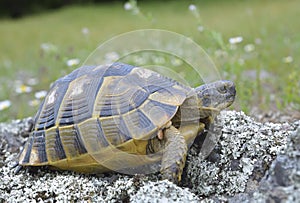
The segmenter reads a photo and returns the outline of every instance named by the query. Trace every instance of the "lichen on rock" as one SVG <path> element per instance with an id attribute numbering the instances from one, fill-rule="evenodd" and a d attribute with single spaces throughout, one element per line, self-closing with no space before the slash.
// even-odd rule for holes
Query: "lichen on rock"
<path id="1" fill-rule="evenodd" d="M 205 159 L 199 154 L 199 150 L 192 147 L 188 157 L 187 169 L 186 170 L 187 181 L 185 185 L 191 188 L 192 192 L 204 198 L 223 195 L 226 196 L 233 196 L 236 194 L 248 191 L 253 191 L 258 187 L 258 183 L 261 179 L 277 155 L 285 150 L 289 133 L 294 129 L 287 123 L 280 124 L 268 123 L 260 123 L 256 122 L 251 118 L 247 116 L 242 112 L 228 111 L 223 111 L 218 118 L 217 127 L 221 128 L 219 138 L 215 147 L 210 155 Z M 217 154 L 217 158 L 209 158 L 213 154 Z"/>
<path id="2" fill-rule="evenodd" d="M 25 140 L 31 125 L 31 119 L 18 120 L 7 123 L 0 123 L 0 201 L 11 202 L 57 201 L 118 202 L 159 202 L 165 200 L 169 202 L 222 202 L 226 201 L 233 202 L 245 202 L 270 201 L 278 199 L 289 202 L 295 202 L 300 199 L 300 146 L 300 121 L 292 123 L 260 123 L 240 112 L 230 111 L 224 111 L 218 116 L 214 127 L 215 137 L 202 137 L 199 143 L 195 142 L 189 152 L 182 183 L 178 186 L 170 182 L 158 180 L 159 174 L 129 176 L 115 173 L 92 175 L 86 175 L 65 171 L 51 171 L 46 168 L 31 170 L 22 170 L 17 176 L 10 167 L 17 156 L 18 151 Z M 211 150 L 201 147 L 201 142 L 205 139 Z"/>

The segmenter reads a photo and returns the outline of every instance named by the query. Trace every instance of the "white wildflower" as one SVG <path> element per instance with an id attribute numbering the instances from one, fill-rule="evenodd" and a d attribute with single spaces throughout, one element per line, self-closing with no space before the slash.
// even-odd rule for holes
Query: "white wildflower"
<path id="1" fill-rule="evenodd" d="M 5 101 L 0 101 L 0 111 L 1 111 L 10 107 L 11 105 L 11 101 L 7 100 L 3 100 Z"/>
<path id="2" fill-rule="evenodd" d="M 192 11 L 196 11 L 197 9 L 197 8 L 194 4 L 190 4 L 192 5 L 189 5 L 189 10 Z"/>
<path id="3" fill-rule="evenodd" d="M 39 91 L 35 93 L 35 98 L 38 99 L 42 99 L 47 95 L 47 91 L 43 90 Z"/>
<path id="4" fill-rule="evenodd" d="M 197 27 L 197 29 L 199 32 L 203 32 L 204 31 L 204 27 L 200 25 L 200 26 Z"/>
<path id="5" fill-rule="evenodd" d="M 288 57 L 284 57 L 282 60 L 283 63 L 292 63 L 293 61 L 293 57 L 291 56 L 286 56 Z"/>
<path id="6" fill-rule="evenodd" d="M 248 44 L 244 46 L 245 53 L 246 52 L 251 52 L 255 50 L 255 48 L 254 44 Z"/>
<path id="7" fill-rule="evenodd" d="M 124 5 L 124 9 L 127 10 L 132 10 L 133 9 L 133 5 L 129 2 L 126 2 Z"/>
<path id="8" fill-rule="evenodd" d="M 80 59 L 74 58 L 75 59 L 71 59 L 67 60 L 67 64 L 69 67 L 77 65 L 80 63 Z"/>
<path id="9" fill-rule="evenodd" d="M 235 37 L 233 37 L 229 39 L 229 43 L 231 44 L 235 44 L 239 43 L 243 41 L 243 37 L 239 36 Z"/>
<path id="10" fill-rule="evenodd" d="M 86 36 L 87 35 L 88 35 L 90 31 L 89 30 L 87 27 L 83 27 L 85 28 L 82 28 L 81 33 L 82 31 L 82 34 Z"/>
<path id="11" fill-rule="evenodd" d="M 137 5 L 137 0 L 131 0 L 127 2 L 124 4 L 124 9 L 128 11 L 131 11 L 132 14 L 136 15 L 140 13 L 140 11 Z"/>

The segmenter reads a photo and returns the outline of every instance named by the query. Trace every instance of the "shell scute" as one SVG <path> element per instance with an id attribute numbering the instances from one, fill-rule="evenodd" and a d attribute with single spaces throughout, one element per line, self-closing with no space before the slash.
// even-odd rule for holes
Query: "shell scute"
<path id="1" fill-rule="evenodd" d="M 45 131 L 41 130 L 42 131 L 37 131 L 33 133 L 34 140 L 32 144 L 32 148 L 31 153 L 38 155 L 36 157 L 32 156 L 30 160 L 30 162 L 34 163 L 38 162 L 43 163 L 48 161 L 46 152 L 45 141 Z"/>
<path id="2" fill-rule="evenodd" d="M 128 140 L 132 139 L 131 135 L 122 117 L 120 116 L 115 116 L 113 117 L 104 117 L 99 119 L 102 127 L 102 129 L 107 140 L 110 144 L 111 145 L 116 146 L 127 141 Z"/>
<path id="3" fill-rule="evenodd" d="M 98 152 L 100 150 L 98 149 L 103 149 L 109 146 L 109 143 L 106 137 L 103 132 L 101 124 L 99 120 L 99 118 L 91 118 L 77 125 L 81 135 L 86 135 L 81 137 L 88 153 L 93 154 Z"/>
<path id="4" fill-rule="evenodd" d="M 39 109 L 39 110 L 35 117 L 35 127 L 33 127 L 37 130 L 40 130 L 49 128 L 55 125 L 55 122 L 58 112 L 61 103 L 68 88 L 68 84 L 65 82 L 61 82 L 63 83 L 59 83 L 51 88 Z"/>
<path id="5" fill-rule="evenodd" d="M 78 129 L 76 125 L 69 125 L 71 126 L 67 126 L 59 127 L 60 138 L 66 155 L 67 159 L 72 159 L 73 157 L 77 157 L 83 154 L 87 153 L 87 151 L 84 145 L 80 134 Z"/>
<path id="6" fill-rule="evenodd" d="M 151 136 L 151 132 L 158 128 L 154 124 L 146 114 L 141 111 L 143 110 L 138 109 L 124 115 L 124 120 L 126 124 L 126 125 L 130 131 L 131 137 L 135 139 L 145 139 L 145 140 L 149 139 L 149 136 L 144 136 L 147 135 L 147 134 Z"/>
<path id="7" fill-rule="evenodd" d="M 46 146 L 49 164 L 63 159 L 66 159 L 66 155 L 63 146 L 58 128 L 52 128 L 48 130 L 46 130 Z"/>
<path id="8" fill-rule="evenodd" d="M 109 67 L 105 72 L 104 77 L 111 76 L 123 76 L 127 75 L 131 72 L 133 68 L 134 68 L 136 67 L 127 64 L 115 63 L 111 65 L 109 65 Z"/>

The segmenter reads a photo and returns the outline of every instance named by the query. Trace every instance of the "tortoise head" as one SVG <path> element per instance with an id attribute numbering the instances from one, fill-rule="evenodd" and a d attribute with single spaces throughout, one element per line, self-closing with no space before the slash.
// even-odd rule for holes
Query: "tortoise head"
<path id="1" fill-rule="evenodd" d="M 231 105 L 234 101 L 236 93 L 235 84 L 231 81 L 224 80 L 220 80 L 212 83 L 202 85 L 196 88 L 195 89 L 199 99 L 202 101 L 202 105 L 203 107 L 214 108 L 221 110 Z"/>

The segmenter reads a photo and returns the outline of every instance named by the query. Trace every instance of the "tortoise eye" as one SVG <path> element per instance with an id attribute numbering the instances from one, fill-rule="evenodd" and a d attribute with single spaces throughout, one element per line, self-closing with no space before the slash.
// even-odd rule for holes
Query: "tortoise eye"
<path id="1" fill-rule="evenodd" d="M 219 92 L 223 94 L 227 93 L 227 89 L 225 85 L 223 85 L 219 87 L 218 90 Z"/>

